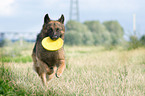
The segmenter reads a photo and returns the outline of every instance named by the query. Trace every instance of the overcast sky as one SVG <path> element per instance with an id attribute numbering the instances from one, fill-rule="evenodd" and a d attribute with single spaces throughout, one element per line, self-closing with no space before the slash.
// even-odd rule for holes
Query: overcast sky
<path id="1" fill-rule="evenodd" d="M 68 20 L 69 20 L 70 0 L 0 0 L 0 32 L 34 32 L 38 33 L 41 29 L 43 23 L 43 19 L 45 14 L 48 13 L 51 19 L 58 19 L 63 13 L 65 16 L 65 25 Z M 145 34 L 145 0 L 79 0 L 80 21 L 81 22 L 83 22 L 89 20 L 98 20 L 102 23 L 104 21 L 112 20 L 116 20 L 119 22 L 126 32 L 132 32 L 133 30 L 132 26 L 133 20 L 132 22 L 133 18 L 132 16 L 135 12 L 136 16 L 136 23 L 137 31 L 139 35 Z M 132 33 L 127 33 L 130 34 Z"/>

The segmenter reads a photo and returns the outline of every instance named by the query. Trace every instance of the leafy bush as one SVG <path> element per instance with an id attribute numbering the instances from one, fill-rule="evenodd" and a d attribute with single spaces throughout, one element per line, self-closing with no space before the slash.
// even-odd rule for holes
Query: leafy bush
<path id="1" fill-rule="evenodd" d="M 144 46 L 145 46 L 145 35 L 143 35 L 140 39 L 141 44 Z"/>
<path id="2" fill-rule="evenodd" d="M 129 47 L 129 49 L 134 49 L 138 48 L 141 44 L 137 37 L 135 36 L 130 36 Z"/>

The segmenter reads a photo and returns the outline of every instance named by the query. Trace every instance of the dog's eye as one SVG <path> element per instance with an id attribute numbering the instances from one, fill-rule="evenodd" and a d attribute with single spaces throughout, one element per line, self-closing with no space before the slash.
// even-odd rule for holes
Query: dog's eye
<path id="1" fill-rule="evenodd" d="M 62 37 L 62 34 L 60 34 L 60 37 Z"/>
<path id="2" fill-rule="evenodd" d="M 56 31 L 59 31 L 61 29 L 57 28 Z"/>
<path id="3" fill-rule="evenodd" d="M 52 32 L 54 30 L 51 28 L 50 27 L 49 32 Z"/>

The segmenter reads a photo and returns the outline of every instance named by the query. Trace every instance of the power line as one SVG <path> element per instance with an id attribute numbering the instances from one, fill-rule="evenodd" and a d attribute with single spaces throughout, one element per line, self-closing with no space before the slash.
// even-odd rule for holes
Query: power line
<path id="1" fill-rule="evenodd" d="M 74 20 L 79 21 L 79 4 L 78 0 L 70 0 L 70 20 Z"/>

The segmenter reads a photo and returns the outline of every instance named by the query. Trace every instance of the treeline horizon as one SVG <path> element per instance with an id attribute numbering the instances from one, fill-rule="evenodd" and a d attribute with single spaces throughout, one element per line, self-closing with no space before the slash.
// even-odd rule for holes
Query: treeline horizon
<path id="1" fill-rule="evenodd" d="M 125 40 L 124 36 L 125 34 L 123 27 L 120 25 L 118 21 L 114 20 L 112 21 L 106 21 L 102 23 L 99 22 L 101 21 L 86 21 L 82 23 L 75 21 L 68 21 L 65 25 L 66 32 L 65 33 L 65 39 L 64 41 L 65 45 L 73 46 L 82 46 L 80 45 L 87 46 L 98 46 L 102 45 L 106 47 L 111 46 L 124 46 L 124 45 L 130 48 L 137 48 L 141 46 L 145 46 L 145 35 L 144 35 L 140 38 L 136 37 L 138 36 L 132 35 L 128 36 L 129 40 L 130 41 Z M 4 42 L 0 42 L 0 47 L 2 47 L 11 43 L 13 43 L 9 40 L 6 39 L 2 41 Z"/>
<path id="2" fill-rule="evenodd" d="M 121 45 L 127 42 L 130 43 L 134 42 L 140 44 L 134 44 L 137 45 L 144 45 L 145 43 L 145 35 L 144 35 L 139 39 L 134 35 L 132 35 L 128 38 L 130 39 L 129 41 L 125 40 L 123 36 L 125 35 L 124 29 L 123 28 L 119 23 L 119 22 L 115 20 L 111 21 L 106 21 L 102 23 L 101 23 L 98 21 L 86 21 L 83 23 L 82 23 L 75 21 L 71 20 L 67 22 L 65 26 L 66 27 L 65 38 L 65 44 L 68 45 L 108 45 L 112 46 Z"/>

